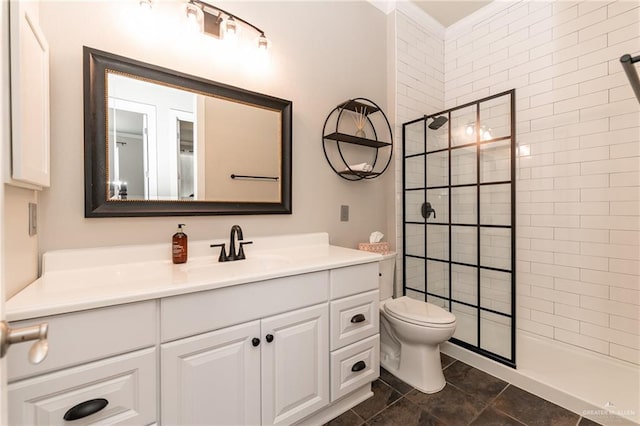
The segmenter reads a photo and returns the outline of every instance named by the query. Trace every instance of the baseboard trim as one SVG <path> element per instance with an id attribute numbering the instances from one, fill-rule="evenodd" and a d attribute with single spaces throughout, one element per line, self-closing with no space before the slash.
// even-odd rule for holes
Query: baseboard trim
<path id="1" fill-rule="evenodd" d="M 332 403 L 320 411 L 304 419 L 296 424 L 299 426 L 313 426 L 322 425 L 335 418 L 364 401 L 373 396 L 370 382 L 366 385 L 361 387 L 340 399 Z"/>
<path id="2" fill-rule="evenodd" d="M 639 391 L 640 383 L 638 367 L 631 364 L 615 360 L 560 342 L 519 331 L 517 338 L 518 358 L 516 359 L 517 369 L 513 369 L 449 342 L 440 345 L 442 352 L 474 367 L 486 372 L 571 411 L 601 424 L 632 425 L 640 424 L 640 404 Z M 612 382 L 616 388 L 615 393 L 605 386 L 597 386 L 605 382 Z M 576 376 L 575 371 L 581 371 L 580 377 Z"/>

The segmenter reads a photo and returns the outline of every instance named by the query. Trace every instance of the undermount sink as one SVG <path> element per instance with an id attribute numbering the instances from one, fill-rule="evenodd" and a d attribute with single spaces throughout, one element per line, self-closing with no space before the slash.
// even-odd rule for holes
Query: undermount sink
<path id="1" fill-rule="evenodd" d="M 282 255 L 266 254 L 253 254 L 248 259 L 224 262 L 219 262 L 217 257 L 198 258 L 191 260 L 180 268 L 187 272 L 200 272 L 205 269 L 212 269 L 212 273 L 216 270 L 220 271 L 224 270 L 253 270 L 260 271 L 277 269 L 291 264 L 292 260 Z"/>

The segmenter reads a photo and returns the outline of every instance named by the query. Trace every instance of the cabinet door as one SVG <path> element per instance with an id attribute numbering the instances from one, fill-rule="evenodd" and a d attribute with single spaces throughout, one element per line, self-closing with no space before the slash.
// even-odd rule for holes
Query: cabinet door
<path id="1" fill-rule="evenodd" d="M 36 188 L 49 186 L 49 47 L 38 23 L 38 2 L 20 1 L 10 1 L 11 85 L 12 149 L 12 178 Z"/>
<path id="2" fill-rule="evenodd" d="M 329 350 L 328 327 L 328 304 L 324 304 L 286 313 L 262 320 L 262 337 L 263 341 L 262 354 L 262 425 L 289 424 L 301 419 L 328 404 L 329 400 Z"/>
<path id="3" fill-rule="evenodd" d="M 161 422 L 166 425 L 255 425 L 260 423 L 260 348 L 264 343 L 254 346 L 251 339 L 259 337 L 260 331 L 259 320 L 239 325 L 161 345 L 162 360 L 161 401 Z"/>

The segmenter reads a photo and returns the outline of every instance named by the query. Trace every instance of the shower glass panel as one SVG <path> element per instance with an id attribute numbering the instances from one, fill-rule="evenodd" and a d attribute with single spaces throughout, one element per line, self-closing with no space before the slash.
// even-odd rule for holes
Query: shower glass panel
<path id="1" fill-rule="evenodd" d="M 428 153 L 426 159 L 426 186 L 430 188 L 435 188 L 449 185 L 449 178 L 448 151 L 441 151 L 440 152 Z"/>
<path id="2" fill-rule="evenodd" d="M 425 226 L 416 224 L 407 224 L 405 231 L 405 254 L 408 256 L 413 256 L 424 259 L 425 255 Z"/>
<path id="3" fill-rule="evenodd" d="M 449 299 L 449 268 L 448 263 L 427 260 L 426 265 L 429 274 L 427 280 L 427 286 L 429 289 L 429 295 L 434 296 L 438 296 L 444 299 Z"/>
<path id="4" fill-rule="evenodd" d="M 447 226 L 427 224 L 426 229 L 427 238 L 426 245 L 427 259 L 442 261 L 449 261 L 449 235 Z"/>
<path id="5" fill-rule="evenodd" d="M 465 265 L 477 265 L 478 252 L 477 239 L 478 229 L 474 226 L 451 226 L 452 240 L 452 261 Z"/>
<path id="6" fill-rule="evenodd" d="M 451 277 L 452 287 L 452 299 L 474 306 L 478 305 L 477 291 L 478 287 L 477 280 L 477 268 L 461 265 L 453 264 Z"/>
<path id="7" fill-rule="evenodd" d="M 478 309 L 475 307 L 459 303 L 452 303 L 452 307 L 451 311 L 456 317 L 456 329 L 453 338 L 465 346 L 467 345 L 474 346 L 478 346 Z"/>
<path id="8" fill-rule="evenodd" d="M 477 114 L 477 104 L 474 103 L 465 107 L 461 107 L 450 111 L 451 140 L 451 146 L 456 146 L 467 145 L 476 143 L 476 136 L 478 115 Z"/>
<path id="9" fill-rule="evenodd" d="M 515 368 L 515 112 L 515 89 L 453 108 L 403 124 L 403 150 L 404 167 L 403 190 L 404 245 L 404 275 L 403 291 L 405 295 L 443 307 L 456 315 L 457 327 L 451 342 Z"/>
<path id="10" fill-rule="evenodd" d="M 455 149 L 451 151 L 451 185 L 464 185 L 477 183 L 477 150 L 476 146 L 472 146 Z"/>
<path id="11" fill-rule="evenodd" d="M 511 178 L 510 157 L 511 159 L 511 140 L 507 140 L 493 143 L 488 143 L 480 145 L 480 182 L 484 183 L 510 182 Z"/>
<path id="12" fill-rule="evenodd" d="M 426 144 L 426 152 L 432 153 L 436 151 L 444 150 L 448 150 L 448 142 L 449 124 L 448 122 L 436 129 L 426 128 L 427 133 Z"/>
<path id="13" fill-rule="evenodd" d="M 464 187 L 457 187 L 451 188 L 451 195 L 452 199 L 451 204 L 451 222 L 454 224 L 462 224 L 475 225 L 477 218 L 477 191 L 475 186 L 471 187 L 468 186 Z"/>
<path id="14" fill-rule="evenodd" d="M 425 184 L 425 158 L 424 154 L 412 157 L 406 158 L 405 163 L 405 172 L 404 176 L 405 184 L 405 188 L 410 189 L 414 189 L 416 188 L 423 189 Z"/>
<path id="15" fill-rule="evenodd" d="M 480 212 L 481 210 L 480 221 L 480 225 L 503 225 L 508 226 L 511 222 L 511 184 L 484 185 L 480 187 Z"/>
<path id="16" fill-rule="evenodd" d="M 412 155 L 418 154 L 423 155 L 425 151 L 425 128 L 424 123 L 420 121 L 421 122 L 414 122 L 413 124 L 409 124 L 404 128 L 405 136 L 405 150 L 404 152 L 405 156 L 410 157 Z"/>
<path id="17" fill-rule="evenodd" d="M 425 270 L 426 264 L 424 259 L 421 259 L 407 256 L 405 260 L 406 264 L 405 268 L 406 280 L 412 283 L 413 287 L 418 291 L 424 293 L 426 290 L 425 282 L 426 276 Z"/>

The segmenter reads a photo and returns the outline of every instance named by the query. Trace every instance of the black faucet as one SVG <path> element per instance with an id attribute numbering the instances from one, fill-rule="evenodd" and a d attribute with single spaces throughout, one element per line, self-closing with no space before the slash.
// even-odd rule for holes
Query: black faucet
<path id="1" fill-rule="evenodd" d="M 240 260 L 246 259 L 243 247 L 245 245 L 254 243 L 251 241 L 243 241 L 243 233 L 241 227 L 238 225 L 233 225 L 230 232 L 229 255 L 226 254 L 225 247 L 225 243 L 219 244 L 214 244 L 209 247 L 221 247 L 220 255 L 218 261 L 222 262 Z M 239 248 L 236 253 L 236 236 L 239 243 Z"/>

